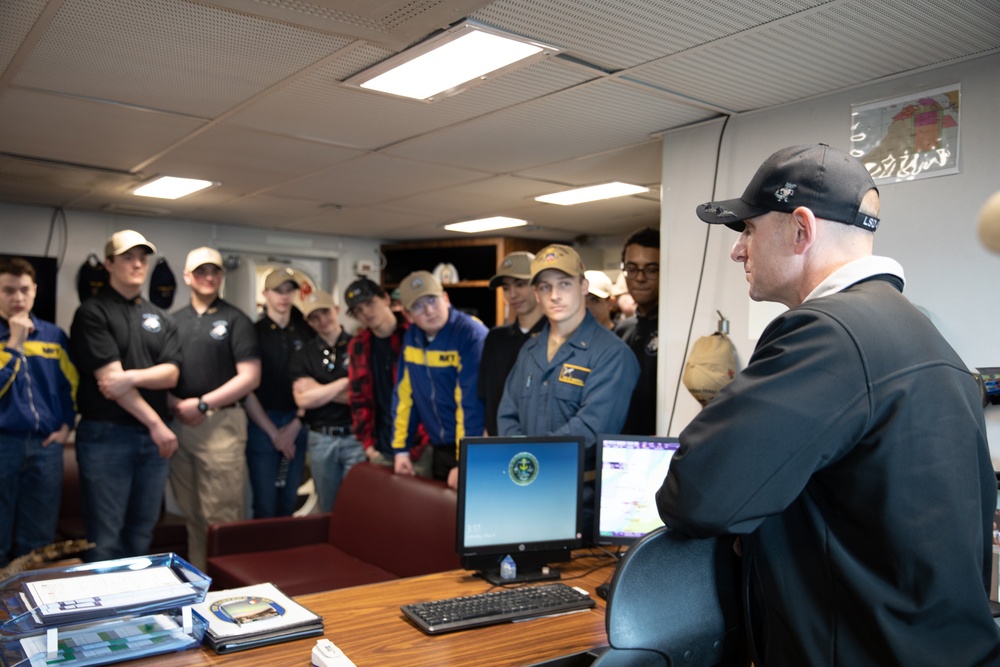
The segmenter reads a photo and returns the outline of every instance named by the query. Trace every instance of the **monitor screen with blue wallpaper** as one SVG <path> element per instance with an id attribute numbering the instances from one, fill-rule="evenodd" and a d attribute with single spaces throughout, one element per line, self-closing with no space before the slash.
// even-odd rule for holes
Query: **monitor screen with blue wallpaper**
<path id="1" fill-rule="evenodd" d="M 541 577 L 548 563 L 567 561 L 571 550 L 582 546 L 581 505 L 584 445 L 581 437 L 516 437 L 464 438 L 460 446 L 457 531 L 457 549 L 466 568 L 483 572 L 499 571 L 500 561 L 509 554 L 515 563 L 519 580 Z"/>

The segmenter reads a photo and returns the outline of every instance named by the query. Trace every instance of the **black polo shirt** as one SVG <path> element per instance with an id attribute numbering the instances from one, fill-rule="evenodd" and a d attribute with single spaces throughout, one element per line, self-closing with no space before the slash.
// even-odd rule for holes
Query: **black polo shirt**
<path id="1" fill-rule="evenodd" d="M 516 362 L 520 349 L 526 341 L 540 332 L 547 320 L 543 317 L 526 333 L 522 332 L 517 322 L 493 328 L 487 335 L 484 344 L 478 379 L 478 396 L 483 400 L 485 409 L 485 427 L 488 435 L 497 435 L 497 414 L 507 377 Z"/>
<path id="2" fill-rule="evenodd" d="M 289 373 L 292 382 L 302 377 L 310 377 L 324 385 L 345 377 L 348 373 L 348 344 L 351 338 L 342 330 L 334 346 L 329 346 L 319 335 L 292 354 Z M 306 411 L 305 420 L 313 431 L 325 426 L 349 427 L 352 423 L 349 405 L 333 402 Z"/>
<path id="3" fill-rule="evenodd" d="M 219 387 L 236 375 L 236 363 L 260 358 L 255 330 L 249 318 L 238 309 L 222 299 L 217 298 L 205 312 L 199 315 L 190 304 L 174 314 L 180 336 L 183 359 L 178 386 L 171 392 L 181 399 L 199 397 Z"/>
<path id="4" fill-rule="evenodd" d="M 622 428 L 622 434 L 651 435 L 656 434 L 656 418 L 657 410 L 656 399 L 657 377 L 658 327 L 658 308 L 645 316 L 635 315 L 624 320 L 615 328 L 615 332 L 632 350 L 640 364 L 640 374 L 632 395 L 626 421 Z"/>
<path id="5" fill-rule="evenodd" d="M 181 364 L 181 342 L 175 322 L 166 312 L 141 297 L 126 299 L 109 285 L 105 285 L 96 295 L 86 300 L 76 311 L 70 332 L 70 349 L 73 360 L 80 373 L 80 382 L 77 394 L 79 412 L 84 418 L 128 424 L 140 424 L 134 417 L 115 402 L 104 398 L 98 389 L 94 372 L 112 362 L 120 361 L 124 370 L 143 369 L 163 363 Z M 139 389 L 140 394 L 166 423 L 170 418 L 165 390 Z"/>
<path id="6" fill-rule="evenodd" d="M 313 329 L 301 320 L 292 319 L 284 329 L 265 314 L 254 325 L 260 350 L 261 368 L 261 382 L 255 393 L 264 409 L 290 412 L 297 410 L 292 391 L 292 382 L 289 376 L 290 359 L 293 352 L 300 349 L 316 335 Z"/>

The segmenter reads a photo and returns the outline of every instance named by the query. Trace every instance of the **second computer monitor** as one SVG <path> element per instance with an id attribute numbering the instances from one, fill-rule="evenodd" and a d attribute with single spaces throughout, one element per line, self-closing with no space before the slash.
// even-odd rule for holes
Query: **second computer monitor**
<path id="1" fill-rule="evenodd" d="M 600 545 L 629 545 L 663 524 L 656 507 L 655 494 L 665 479 L 672 457 L 679 447 L 679 439 L 657 436 L 603 435 L 598 439 L 596 464 L 597 476 L 595 506 L 595 542 Z"/>

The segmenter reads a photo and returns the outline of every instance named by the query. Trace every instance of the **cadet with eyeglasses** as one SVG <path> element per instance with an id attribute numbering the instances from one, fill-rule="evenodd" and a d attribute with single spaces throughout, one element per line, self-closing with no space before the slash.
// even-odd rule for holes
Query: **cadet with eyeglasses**
<path id="1" fill-rule="evenodd" d="M 614 331 L 629 347 L 635 355 L 640 367 L 640 374 L 631 398 L 628 414 L 621 433 L 639 435 L 651 435 L 656 433 L 656 422 L 659 280 L 660 236 L 658 229 L 644 228 L 632 233 L 625 241 L 622 254 L 622 271 L 630 294 L 635 302 L 636 314 L 620 322 Z"/>

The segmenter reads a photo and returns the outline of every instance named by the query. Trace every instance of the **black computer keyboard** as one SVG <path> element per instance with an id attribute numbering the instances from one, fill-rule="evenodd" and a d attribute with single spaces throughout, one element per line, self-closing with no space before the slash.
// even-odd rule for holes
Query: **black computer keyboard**
<path id="1" fill-rule="evenodd" d="M 429 634 L 434 634 L 537 617 L 593 608 L 596 602 L 584 591 L 561 583 L 552 583 L 543 585 L 527 586 L 447 599 L 405 605 L 400 608 L 420 629 Z"/>

